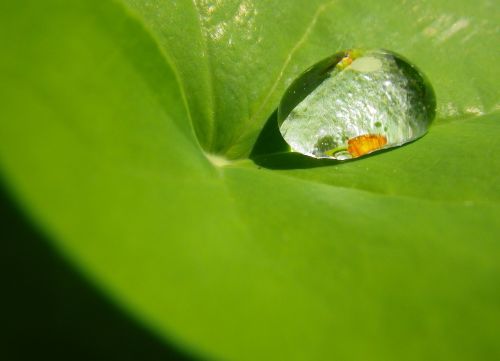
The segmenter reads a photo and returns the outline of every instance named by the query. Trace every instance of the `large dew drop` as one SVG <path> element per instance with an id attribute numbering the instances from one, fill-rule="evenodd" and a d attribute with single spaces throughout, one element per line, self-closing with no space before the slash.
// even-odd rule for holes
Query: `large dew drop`
<path id="1" fill-rule="evenodd" d="M 293 151 L 317 158 L 329 158 L 341 160 L 355 158 L 382 149 L 398 146 L 416 139 L 425 134 L 434 116 L 435 108 L 435 99 L 433 90 L 422 74 L 411 64 L 400 56 L 385 50 L 359 50 L 355 49 L 338 53 L 318 63 L 307 70 L 287 89 L 278 109 L 278 119 L 280 132 Z"/>

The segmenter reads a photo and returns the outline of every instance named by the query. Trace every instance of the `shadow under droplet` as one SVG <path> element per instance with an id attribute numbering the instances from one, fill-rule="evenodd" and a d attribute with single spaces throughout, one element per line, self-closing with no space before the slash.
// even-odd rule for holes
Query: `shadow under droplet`
<path id="1" fill-rule="evenodd" d="M 330 159 L 317 159 L 298 153 L 291 151 L 290 147 L 283 138 L 279 130 L 277 118 L 277 110 L 275 110 L 268 119 L 255 144 L 250 155 L 250 159 L 260 166 L 265 168 L 274 169 L 299 169 L 321 167 L 334 165 L 340 163 L 339 161 Z"/>
<path id="2" fill-rule="evenodd" d="M 268 119 L 263 128 L 257 139 L 251 152 L 250 157 L 252 159 L 265 155 L 268 155 L 276 153 L 283 153 L 291 151 L 289 146 L 283 138 L 279 130 L 277 119 L 277 108 L 271 115 Z"/>
<path id="3" fill-rule="evenodd" d="M 309 157 L 299 153 L 291 152 L 286 153 L 281 153 L 265 155 L 253 158 L 254 163 L 262 167 L 270 169 L 302 169 L 322 167 L 335 165 L 341 163 L 340 161 L 329 159 L 317 159 Z"/>
<path id="4" fill-rule="evenodd" d="M 291 151 L 290 147 L 283 138 L 279 130 L 277 118 L 277 110 L 275 110 L 268 119 L 264 127 L 259 135 L 250 155 L 250 159 L 256 164 L 264 168 L 281 170 L 290 169 L 303 169 L 332 166 L 354 162 L 369 158 L 390 152 L 396 149 L 413 143 L 416 139 L 397 147 L 381 149 L 365 155 L 359 158 L 350 159 L 341 161 L 332 159 L 317 159 L 295 152 Z"/>

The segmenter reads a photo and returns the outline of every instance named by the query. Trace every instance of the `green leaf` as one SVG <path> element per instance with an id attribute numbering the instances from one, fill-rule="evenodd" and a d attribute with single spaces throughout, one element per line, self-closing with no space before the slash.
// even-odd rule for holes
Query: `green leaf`
<path id="1" fill-rule="evenodd" d="M 204 358 L 231 360 L 488 360 L 500 357 L 497 333 L 500 316 L 498 220 L 500 214 L 498 93 L 496 89 L 500 77 L 494 61 L 499 43 L 494 4 L 488 1 L 466 2 L 324 1 L 191 1 L 29 0 L 21 3 L 5 2 L 0 5 L 2 87 L 0 91 L 0 165 L 5 180 L 32 217 L 71 261 L 119 304 L 158 333 Z M 348 163 L 317 162 L 294 155 L 263 155 L 253 161 L 247 159 L 259 134 L 288 84 L 305 68 L 327 55 L 349 47 L 387 48 L 404 55 L 422 69 L 435 87 L 438 103 L 436 123 L 424 138 L 406 146 Z"/>

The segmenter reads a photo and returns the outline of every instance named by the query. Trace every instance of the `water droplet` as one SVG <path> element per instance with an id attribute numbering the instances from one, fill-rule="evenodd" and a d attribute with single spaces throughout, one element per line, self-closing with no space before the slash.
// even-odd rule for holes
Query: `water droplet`
<path id="1" fill-rule="evenodd" d="M 398 146 L 416 139 L 425 134 L 434 116 L 435 108 L 435 99 L 432 87 L 416 67 L 397 54 L 384 50 L 362 50 L 357 49 L 340 52 L 319 62 L 304 72 L 287 90 L 278 109 L 278 122 L 281 134 L 293 151 L 317 158 L 329 158 L 341 160 L 356 158 L 378 150 Z"/>

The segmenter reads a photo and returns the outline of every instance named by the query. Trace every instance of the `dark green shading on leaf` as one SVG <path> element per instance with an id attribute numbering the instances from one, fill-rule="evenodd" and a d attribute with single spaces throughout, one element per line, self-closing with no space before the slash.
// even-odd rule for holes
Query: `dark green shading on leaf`
<path id="1" fill-rule="evenodd" d="M 58 361 L 63 360 L 86 361 L 90 360 L 153 361 L 186 361 L 195 359 L 184 355 L 173 346 L 158 338 L 132 320 L 120 310 L 70 267 L 22 214 L 12 202 L 2 185 L 0 189 L 0 227 L 2 235 L 2 249 L 0 265 L 0 279 L 2 286 L 2 326 L 3 333 L 0 352 L 0 359 L 12 361 L 24 361 L 38 359 Z"/>
<path id="2" fill-rule="evenodd" d="M 278 153 L 286 152 L 290 151 L 289 145 L 285 141 L 281 135 L 279 129 L 277 119 L 277 109 L 271 115 L 267 121 L 258 137 L 252 150 L 249 158 L 255 158 L 261 156 Z"/>

